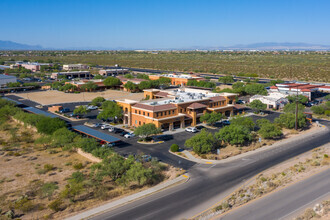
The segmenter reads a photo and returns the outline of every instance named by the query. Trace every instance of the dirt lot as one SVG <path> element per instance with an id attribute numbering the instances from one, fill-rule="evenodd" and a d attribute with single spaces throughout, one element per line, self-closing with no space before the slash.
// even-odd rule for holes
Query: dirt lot
<path id="1" fill-rule="evenodd" d="M 83 102 L 87 102 L 92 100 L 95 98 L 100 96 L 110 100 L 129 99 L 135 100 L 139 100 L 143 99 L 143 93 L 131 93 L 122 91 L 114 90 L 110 90 L 95 92 L 84 92 L 76 94 L 77 93 L 65 93 L 60 91 L 54 90 L 49 90 L 47 91 L 29 92 L 13 94 L 21 97 L 25 99 L 29 99 L 35 102 L 39 103 L 43 105 L 50 105 L 60 103 Z"/>
<path id="2" fill-rule="evenodd" d="M 69 203 L 65 203 L 65 208 L 56 211 L 48 205 L 54 204 L 57 198 L 62 198 L 67 188 L 73 173 L 78 171 L 84 174 L 87 178 L 91 173 L 91 166 L 95 163 L 92 163 L 86 158 L 78 154 L 74 151 L 66 151 L 59 148 L 46 148 L 41 144 L 36 143 L 35 140 L 41 136 L 30 128 L 26 128 L 22 125 L 12 120 L 8 122 L 0 125 L 0 165 L 1 169 L 0 176 L 0 219 L 8 219 L 3 216 L 11 212 L 15 218 L 26 219 L 62 219 L 66 216 L 73 214 L 85 209 L 101 205 L 108 202 L 113 199 L 117 199 L 146 189 L 151 185 L 146 185 L 142 187 L 124 186 L 117 185 L 108 180 L 104 182 L 103 187 L 94 188 L 88 187 L 91 183 L 86 180 L 86 188 Z M 164 177 L 163 181 L 172 179 L 183 173 L 179 169 L 162 164 Z M 97 194 L 102 191 L 102 195 Z"/>

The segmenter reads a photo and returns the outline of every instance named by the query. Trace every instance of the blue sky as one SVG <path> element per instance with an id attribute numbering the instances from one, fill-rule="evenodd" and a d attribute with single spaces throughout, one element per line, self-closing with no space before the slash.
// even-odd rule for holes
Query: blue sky
<path id="1" fill-rule="evenodd" d="M 330 1 L 326 0 L 179 0 L 60 0 L 0 0 L 0 17 L 1 23 L 0 40 L 9 40 L 21 43 L 61 48 L 74 47 L 95 47 L 156 48 L 182 48 L 194 46 L 226 46 L 238 44 L 247 44 L 261 42 L 299 42 L 330 45 Z"/>

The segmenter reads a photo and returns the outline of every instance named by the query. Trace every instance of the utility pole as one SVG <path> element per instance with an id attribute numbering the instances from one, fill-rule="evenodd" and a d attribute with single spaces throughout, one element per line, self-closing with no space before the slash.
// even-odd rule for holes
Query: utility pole
<path id="1" fill-rule="evenodd" d="M 298 130 L 298 85 L 296 88 L 296 102 L 295 117 L 295 130 Z"/>

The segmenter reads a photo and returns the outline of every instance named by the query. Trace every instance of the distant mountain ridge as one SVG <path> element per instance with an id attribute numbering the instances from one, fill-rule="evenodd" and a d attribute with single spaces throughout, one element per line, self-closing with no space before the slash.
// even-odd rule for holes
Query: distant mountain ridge
<path id="1" fill-rule="evenodd" d="M 10 41 L 4 41 L 0 40 L 0 50 L 42 50 L 43 48 L 42 46 L 38 45 L 30 45 L 18 43 Z"/>
<path id="2" fill-rule="evenodd" d="M 81 47 L 59 48 L 45 48 L 39 45 L 31 45 L 18 43 L 11 41 L 4 41 L 0 40 L 0 50 L 139 50 L 198 50 L 330 50 L 330 45 L 313 44 L 305 43 L 297 43 L 285 42 L 281 43 L 273 42 L 268 42 L 248 44 L 239 44 L 231 46 L 214 46 L 210 47 L 204 46 L 197 46 L 182 48 L 136 48 L 114 47 Z"/>

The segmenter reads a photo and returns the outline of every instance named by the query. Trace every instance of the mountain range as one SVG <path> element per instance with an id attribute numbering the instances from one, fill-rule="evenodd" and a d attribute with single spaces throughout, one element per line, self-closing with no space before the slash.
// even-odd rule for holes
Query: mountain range
<path id="1" fill-rule="evenodd" d="M 294 43 L 286 42 L 282 43 L 272 42 L 257 43 L 251 44 L 240 44 L 226 47 L 222 46 L 218 46 L 208 47 L 198 46 L 183 48 L 130 48 L 118 47 L 114 48 L 106 47 L 89 47 L 55 48 L 46 48 L 39 45 L 31 45 L 19 43 L 11 41 L 4 41 L 0 40 L 0 50 L 138 50 L 136 49 L 143 50 L 270 50 L 326 50 L 330 50 L 330 45 L 313 44 L 303 43 Z"/>

